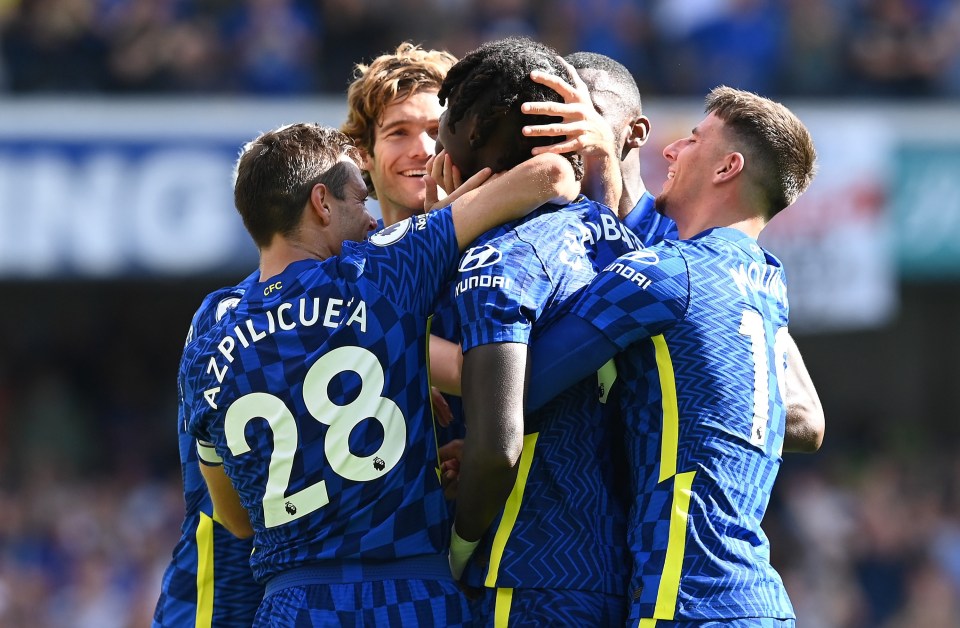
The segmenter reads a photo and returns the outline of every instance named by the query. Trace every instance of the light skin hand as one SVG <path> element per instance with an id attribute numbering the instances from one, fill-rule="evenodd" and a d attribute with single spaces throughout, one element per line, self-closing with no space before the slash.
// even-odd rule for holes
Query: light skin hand
<path id="1" fill-rule="evenodd" d="M 585 182 L 584 193 L 612 208 L 618 207 L 623 190 L 618 141 L 614 131 L 595 108 L 587 86 L 573 67 L 558 56 L 559 61 L 573 78 L 572 86 L 558 76 L 539 71 L 531 72 L 531 79 L 554 90 L 564 99 L 564 103 L 548 102 L 530 102 L 522 104 L 521 109 L 524 113 L 560 117 L 563 122 L 550 124 L 525 126 L 523 130 L 524 135 L 535 137 L 563 137 L 557 143 L 532 149 L 533 154 L 580 152 L 584 157 L 590 183 Z"/>
<path id="2" fill-rule="evenodd" d="M 484 168 L 464 182 L 461 182 L 461 177 L 458 169 L 452 163 L 445 150 L 429 158 L 426 164 L 427 175 L 423 178 L 425 185 L 424 211 L 428 212 L 448 206 L 466 193 L 476 189 L 491 178 L 493 174 L 491 168 Z M 438 187 L 452 191 L 440 200 Z"/>
<path id="3" fill-rule="evenodd" d="M 616 156 L 616 139 L 610 126 L 595 109 L 587 86 L 579 76 L 574 68 L 561 58 L 561 62 L 575 80 L 573 86 L 558 76 L 540 71 L 533 71 L 530 76 L 533 81 L 552 89 L 564 99 L 564 103 L 550 102 L 532 102 L 523 104 L 521 110 L 528 114 L 554 116 L 562 118 L 562 122 L 550 124 L 527 126 L 523 128 L 524 135 L 532 137 L 553 137 L 562 136 L 567 139 L 548 146 L 534 147 L 532 151 L 534 155 L 546 152 L 562 153 L 581 152 L 586 158 L 598 152 Z"/>
<path id="4" fill-rule="evenodd" d="M 442 394 L 441 390 L 435 386 L 431 386 L 431 400 L 433 407 L 434 415 L 438 423 L 443 427 L 448 427 L 453 421 L 453 416 L 452 411 L 448 403 Z"/>

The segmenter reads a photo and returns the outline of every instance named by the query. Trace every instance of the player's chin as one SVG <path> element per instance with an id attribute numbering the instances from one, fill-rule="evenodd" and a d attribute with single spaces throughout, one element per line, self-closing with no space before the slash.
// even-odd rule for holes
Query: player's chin
<path id="1" fill-rule="evenodd" d="M 407 199 L 405 203 L 407 207 L 422 207 L 426 197 L 426 189 L 422 179 L 420 181 L 408 183 L 408 188 Z"/>

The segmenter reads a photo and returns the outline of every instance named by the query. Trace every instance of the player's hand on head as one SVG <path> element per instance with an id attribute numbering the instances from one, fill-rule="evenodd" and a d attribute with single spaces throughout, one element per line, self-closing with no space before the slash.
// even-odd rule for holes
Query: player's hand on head
<path id="1" fill-rule="evenodd" d="M 564 138 L 551 145 L 534 147 L 532 151 L 534 155 L 546 152 L 558 153 L 579 152 L 588 157 L 597 152 L 616 155 L 616 140 L 612 128 L 595 109 L 588 88 L 575 69 L 562 58 L 558 58 L 573 78 L 573 86 L 557 75 L 541 71 L 533 71 L 530 76 L 533 81 L 553 89 L 564 99 L 564 103 L 552 102 L 530 102 L 522 104 L 522 111 L 527 114 L 559 117 L 563 120 L 557 123 L 527 126 L 523 128 L 524 135 L 532 137 L 559 137 Z"/>

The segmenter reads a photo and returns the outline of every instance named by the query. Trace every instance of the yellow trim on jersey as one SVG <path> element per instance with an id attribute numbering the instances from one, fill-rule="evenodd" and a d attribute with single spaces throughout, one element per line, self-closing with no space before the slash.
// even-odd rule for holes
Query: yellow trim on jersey
<path id="1" fill-rule="evenodd" d="M 648 618 L 644 618 L 639 621 L 637 628 L 655 628 L 657 623 L 657 619 Z"/>
<path id="2" fill-rule="evenodd" d="M 512 603 L 513 588 L 497 588 L 494 609 L 494 628 L 507 628 L 509 624 L 509 619 Z"/>
<path id="3" fill-rule="evenodd" d="M 523 449 L 520 458 L 517 478 L 505 505 L 503 514 L 492 543 L 488 573 L 485 580 L 485 586 L 492 588 L 496 586 L 499 568 L 505 546 L 515 524 L 522 501 L 525 487 L 534 454 L 538 433 L 524 435 Z"/>
<path id="4" fill-rule="evenodd" d="M 678 595 L 687 534 L 687 527 L 692 486 L 696 472 L 692 471 L 677 474 L 674 479 L 673 501 L 670 519 L 668 541 L 665 560 L 660 580 L 654 614 L 655 618 L 671 620 L 674 618 Z"/>
<path id="5" fill-rule="evenodd" d="M 441 463 L 439 451 L 439 437 L 437 428 L 438 424 L 432 401 L 432 377 L 430 369 L 430 336 L 432 325 L 433 317 L 432 313 L 427 319 L 425 346 L 425 351 L 427 371 L 428 387 L 426 392 L 431 415 L 435 445 L 437 452 L 437 466 L 435 470 L 437 475 L 438 481 L 442 481 Z"/>
<path id="6" fill-rule="evenodd" d="M 197 596 L 195 622 L 196 628 L 208 628 L 212 626 L 214 594 L 214 519 L 201 511 L 196 536 L 198 558 L 196 584 L 197 588 Z"/>
<path id="7" fill-rule="evenodd" d="M 676 474 L 677 468 L 678 437 L 679 427 L 678 406 L 674 371 L 670 354 L 663 335 L 652 336 L 655 351 L 656 361 L 659 375 L 662 399 L 662 430 L 660 460 L 660 472 L 658 482 L 663 482 Z"/>
<path id="8" fill-rule="evenodd" d="M 597 370 L 598 388 L 598 395 L 600 404 L 606 404 L 608 399 L 609 394 L 618 376 L 618 372 L 613 357 Z"/>

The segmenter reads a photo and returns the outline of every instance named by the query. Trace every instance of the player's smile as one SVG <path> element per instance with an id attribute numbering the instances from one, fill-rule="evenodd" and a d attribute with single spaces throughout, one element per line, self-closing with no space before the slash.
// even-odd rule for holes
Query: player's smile
<path id="1" fill-rule="evenodd" d="M 393 220 L 399 220 L 422 210 L 425 193 L 423 178 L 426 173 L 426 162 L 433 152 L 441 109 L 435 90 L 416 93 L 387 107 L 375 133 L 373 154 L 366 156 L 364 167 L 369 173 L 385 217 L 389 214 Z"/>

